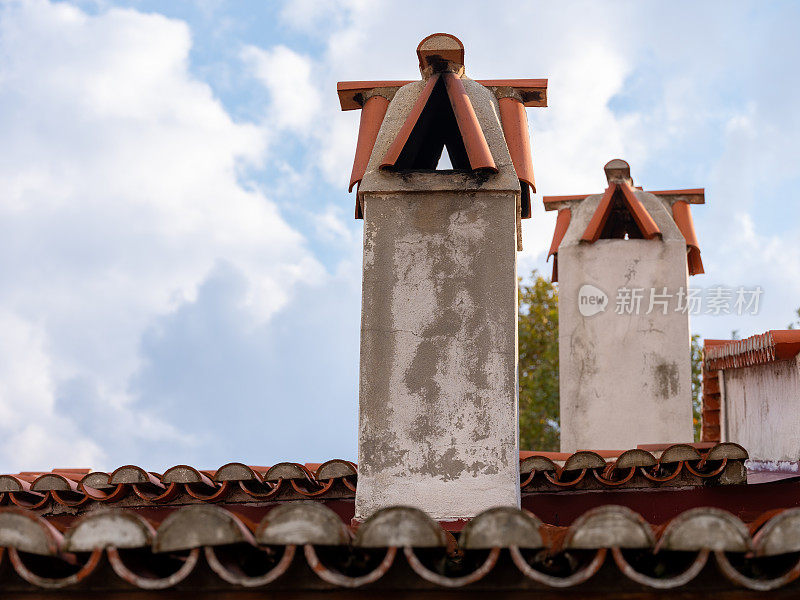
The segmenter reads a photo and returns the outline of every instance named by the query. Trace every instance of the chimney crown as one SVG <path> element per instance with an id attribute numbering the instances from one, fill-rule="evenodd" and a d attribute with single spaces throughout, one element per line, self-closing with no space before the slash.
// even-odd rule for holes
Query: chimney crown
<path id="1" fill-rule="evenodd" d="M 464 47 L 461 41 L 453 35 L 444 33 L 435 33 L 424 38 L 417 47 L 417 53 L 419 60 L 419 68 L 424 79 L 435 73 L 446 72 L 452 72 L 461 77 L 464 73 Z"/>
<path id="2" fill-rule="evenodd" d="M 604 166 L 604 170 L 609 184 L 616 183 L 626 183 L 631 186 L 633 186 L 633 181 L 630 174 L 630 167 L 628 163 L 621 159 L 613 159 Z"/>

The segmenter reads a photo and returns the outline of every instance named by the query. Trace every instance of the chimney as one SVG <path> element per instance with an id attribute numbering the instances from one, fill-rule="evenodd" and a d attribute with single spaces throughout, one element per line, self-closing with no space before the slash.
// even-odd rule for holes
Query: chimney
<path id="1" fill-rule="evenodd" d="M 561 450 L 570 453 L 580 449 L 623 450 L 647 443 L 693 442 L 689 318 L 692 302 L 688 290 L 688 275 L 704 272 L 688 205 L 704 203 L 703 189 L 646 192 L 634 187 L 628 163 L 616 158 L 604 167 L 609 186 L 603 194 L 544 197 L 546 210 L 558 210 L 557 224 L 550 255 L 554 256 L 553 279 L 559 283 L 559 362 Z"/>
<path id="2" fill-rule="evenodd" d="M 358 488 L 356 494 L 356 520 L 365 519 L 380 508 L 400 504 L 417 506 L 437 520 L 469 518 L 492 506 L 519 506 L 517 362 L 517 292 L 516 253 L 520 240 L 520 219 L 529 217 L 533 175 L 525 106 L 546 106 L 546 80 L 509 80 L 473 81 L 464 74 L 464 47 L 456 37 L 437 33 L 420 42 L 417 52 L 422 79 L 418 81 L 345 82 L 338 85 L 342 108 L 363 110 L 350 189 L 358 184 L 356 217 L 364 219 L 364 239 L 360 366 Z M 437 170 L 444 148 L 453 168 Z"/>

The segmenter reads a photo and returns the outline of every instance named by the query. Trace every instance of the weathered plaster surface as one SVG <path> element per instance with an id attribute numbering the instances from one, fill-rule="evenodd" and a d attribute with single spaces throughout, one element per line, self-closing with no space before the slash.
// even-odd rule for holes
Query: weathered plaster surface
<path id="1" fill-rule="evenodd" d="M 363 519 L 382 507 L 401 504 L 416 506 L 437 519 L 468 518 L 497 505 L 519 506 L 516 250 L 520 187 L 502 132 L 496 98 L 489 90 L 466 78 L 464 83 L 499 172 L 495 174 L 443 172 L 390 172 L 378 168 L 423 86 L 421 81 L 401 87 L 390 103 L 359 191 L 364 215 L 364 251 L 361 340 L 358 487 L 356 495 L 356 518 Z"/>
<path id="2" fill-rule="evenodd" d="M 559 309 L 561 450 L 572 452 L 581 449 L 629 449 L 643 443 L 692 442 L 690 343 L 688 314 L 676 310 L 677 299 L 672 297 L 666 315 L 657 304 L 648 315 L 650 288 L 674 294 L 688 286 L 686 244 L 664 203 L 650 193 L 636 193 L 661 230 L 663 239 L 643 240 L 599 240 L 592 244 L 579 241 L 602 196 L 591 196 L 579 204 L 573 204 L 570 226 L 558 250 L 559 272 Z M 608 296 L 607 309 L 591 316 L 583 316 L 579 309 L 579 290 L 585 284 L 594 285 Z M 616 314 L 617 289 L 622 287 L 644 289 L 639 314 Z"/>
<path id="3" fill-rule="evenodd" d="M 740 444 L 746 448 L 752 460 L 763 461 L 800 461 L 800 413 L 797 408 L 800 403 L 800 356 L 792 360 L 721 371 L 724 379 L 723 398 L 724 412 L 723 435 L 726 439 Z"/>
<path id="4" fill-rule="evenodd" d="M 367 196 L 364 205 L 364 265 L 360 389 L 359 456 L 359 482 L 356 503 L 357 517 L 363 518 L 382 507 L 399 504 L 417 506 L 436 518 L 471 517 L 491 506 L 519 504 L 516 371 L 517 365 L 515 195 L 431 193 L 425 196 Z"/>

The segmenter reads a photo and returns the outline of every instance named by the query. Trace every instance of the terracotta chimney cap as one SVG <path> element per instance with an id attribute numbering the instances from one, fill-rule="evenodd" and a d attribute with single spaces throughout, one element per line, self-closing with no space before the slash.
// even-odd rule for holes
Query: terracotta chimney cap
<path id="1" fill-rule="evenodd" d="M 609 184 L 616 183 L 627 183 L 631 186 L 633 186 L 633 181 L 630 174 L 630 167 L 628 163 L 621 159 L 613 159 L 605 165 L 604 170 Z"/>
<path id="2" fill-rule="evenodd" d="M 462 42 L 456 37 L 450 34 L 442 33 L 435 33 L 424 38 L 417 47 L 417 54 L 419 58 L 419 66 L 423 77 L 427 77 L 434 73 L 448 71 L 461 75 L 464 69 L 464 47 Z"/>

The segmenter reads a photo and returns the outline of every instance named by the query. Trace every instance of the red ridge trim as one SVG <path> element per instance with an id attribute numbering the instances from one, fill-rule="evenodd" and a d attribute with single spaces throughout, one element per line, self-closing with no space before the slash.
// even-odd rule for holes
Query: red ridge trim
<path id="1" fill-rule="evenodd" d="M 429 78 L 425 86 L 416 101 L 399 131 L 394 141 L 387 151 L 379 168 L 384 168 L 395 164 L 401 153 L 432 93 L 435 86 L 439 79 L 439 74 L 435 74 Z"/>
<path id="2" fill-rule="evenodd" d="M 447 72 L 443 75 L 449 99 L 454 112 L 472 170 L 485 169 L 496 172 L 498 171 L 470 100 L 460 78 L 452 73 Z"/>
<path id="3" fill-rule="evenodd" d="M 548 255 L 548 261 L 551 255 L 554 257 L 553 264 L 553 269 L 551 279 L 553 283 L 558 281 L 558 267 L 557 258 L 558 249 L 569 227 L 571 219 L 571 209 L 566 208 L 559 210 L 553 237 Z"/>
<path id="4" fill-rule="evenodd" d="M 585 231 L 580 240 L 591 243 L 596 242 L 599 237 L 603 227 L 609 216 L 611 209 L 611 203 L 613 195 L 617 188 L 617 184 L 611 184 L 605 191 Z"/>
<path id="5" fill-rule="evenodd" d="M 643 235 L 647 239 L 651 239 L 660 234 L 660 230 L 651 216 L 641 202 L 636 196 L 630 185 L 626 184 L 621 184 L 620 186 L 628 206 L 635 220 Z"/>

